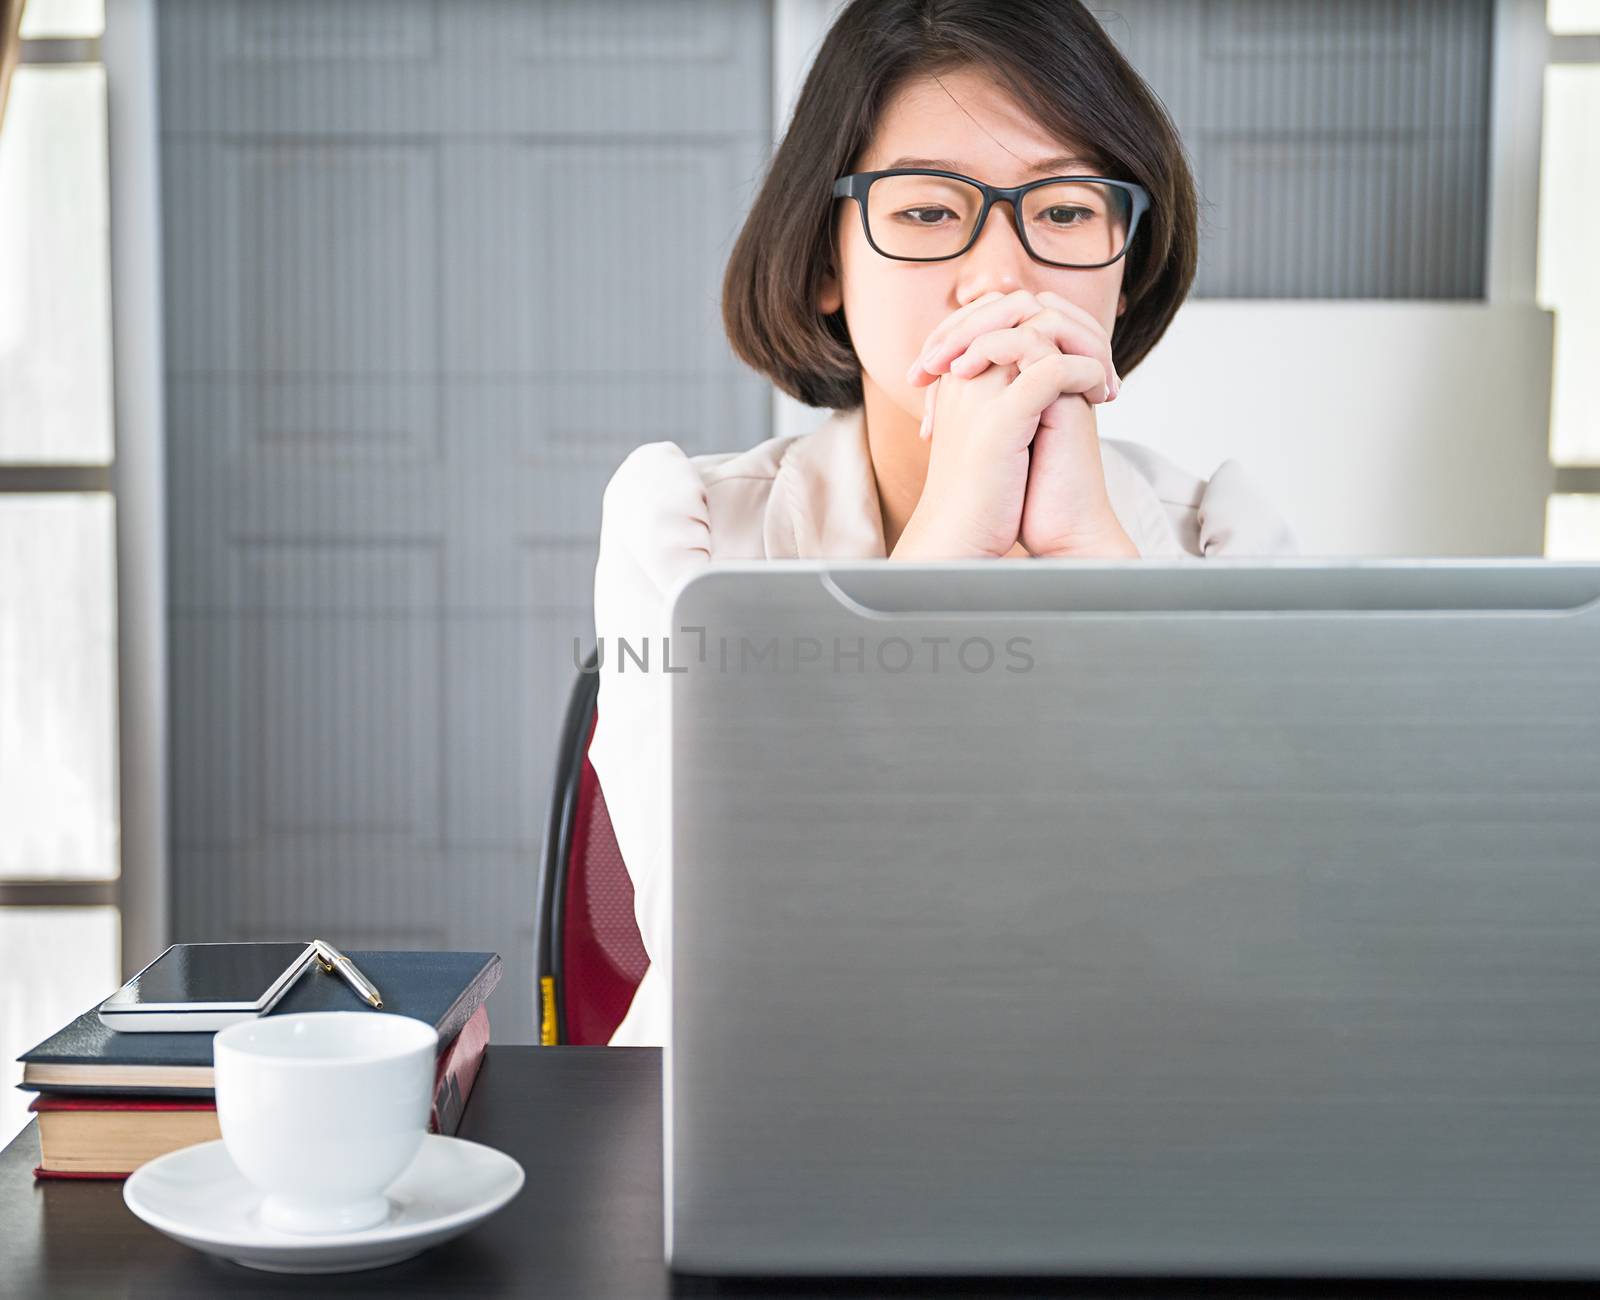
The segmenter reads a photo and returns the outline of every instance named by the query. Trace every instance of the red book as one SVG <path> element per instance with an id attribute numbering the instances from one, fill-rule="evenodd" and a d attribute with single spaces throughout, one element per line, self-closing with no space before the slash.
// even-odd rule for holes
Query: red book
<path id="1" fill-rule="evenodd" d="M 220 1138 L 214 1098 L 158 1098 L 104 1094 L 46 1094 L 36 1097 L 28 1109 L 37 1114 L 42 1158 L 33 1172 L 37 1178 L 121 1179 L 144 1162 L 182 1147 Z M 481 1004 L 456 1036 L 442 1050 L 437 1063 L 429 1132 L 452 1136 L 457 1131 L 489 1041 L 487 1006 Z"/>
<path id="2" fill-rule="evenodd" d="M 487 1005 L 480 1005 L 455 1038 L 442 1052 L 436 1072 L 433 1103 L 429 1132 L 453 1137 L 458 1129 L 490 1039 Z"/>

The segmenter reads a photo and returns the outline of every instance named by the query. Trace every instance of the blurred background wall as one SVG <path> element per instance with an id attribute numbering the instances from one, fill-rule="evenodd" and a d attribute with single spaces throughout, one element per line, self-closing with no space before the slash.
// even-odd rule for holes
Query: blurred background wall
<path id="1" fill-rule="evenodd" d="M 770 16 L 764 5 L 707 1 L 643 5 L 347 0 L 320 4 L 163 0 L 158 6 L 165 333 L 172 818 L 171 901 L 174 934 L 245 939 L 323 933 L 353 948 L 495 948 L 513 971 L 495 1007 L 510 1036 L 531 1032 L 535 878 L 555 745 L 575 665 L 572 640 L 593 643 L 591 596 L 603 484 L 636 443 L 669 437 L 698 452 L 766 437 L 770 406 L 763 383 L 735 362 L 721 332 L 715 287 L 738 220 L 770 146 Z"/>
<path id="2" fill-rule="evenodd" d="M 534 885 L 557 731 L 573 671 L 572 642 L 593 640 L 589 604 L 602 485 L 629 447 L 669 437 L 694 454 L 808 429 L 823 416 L 776 394 L 732 359 L 719 324 L 720 269 L 837 0 L 29 0 L 0 145 L 0 845 L 0 1062 L 9 1060 L 176 940 L 328 937 L 344 946 L 495 948 L 508 961 L 493 1028 L 498 1042 L 532 1039 Z M 1316 555 L 1600 555 L 1600 279 L 1590 233 L 1600 204 L 1600 6 L 1590 0 L 1118 0 L 1089 6 L 1167 104 L 1188 144 L 1202 191 L 1204 252 L 1194 297 L 1100 423 L 1103 434 L 1149 443 L 1202 476 L 1230 455 L 1249 467 Z"/>

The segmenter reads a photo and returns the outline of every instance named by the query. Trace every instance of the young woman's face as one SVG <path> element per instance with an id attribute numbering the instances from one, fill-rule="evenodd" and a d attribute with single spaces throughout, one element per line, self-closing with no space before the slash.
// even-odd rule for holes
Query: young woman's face
<path id="1" fill-rule="evenodd" d="M 934 262 L 911 262 L 882 257 L 867 243 L 856 202 L 837 199 L 834 216 L 841 275 L 825 280 L 818 307 L 827 315 L 843 307 L 865 385 L 874 386 L 919 423 L 926 391 L 907 382 L 906 373 L 933 329 L 954 310 L 991 291 L 1053 291 L 1093 315 L 1109 335 L 1126 304 L 1121 289 L 1126 257 L 1099 269 L 1081 270 L 1050 266 L 1033 260 L 1019 242 L 1009 203 L 995 203 L 974 246 L 957 258 Z M 927 166 L 958 172 L 995 186 L 1016 186 L 1047 175 L 1101 174 L 1089 166 L 1069 166 L 1055 160 L 1078 155 L 1077 142 L 1052 137 L 980 69 L 968 68 L 913 80 L 895 93 L 882 116 L 875 137 L 854 170 L 869 171 L 901 166 Z"/>

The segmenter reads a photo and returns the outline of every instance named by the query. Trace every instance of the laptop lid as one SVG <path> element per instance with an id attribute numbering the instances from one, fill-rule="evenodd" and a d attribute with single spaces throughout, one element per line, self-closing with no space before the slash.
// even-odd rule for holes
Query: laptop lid
<path id="1" fill-rule="evenodd" d="M 717 1273 L 1556 1273 L 1600 1270 L 1600 1034 L 1600 565 L 1529 560 L 1319 560 L 763 562 L 710 565 L 677 589 L 671 700 L 673 814 L 671 1031 L 665 1058 L 667 1248 L 675 1269 Z"/>

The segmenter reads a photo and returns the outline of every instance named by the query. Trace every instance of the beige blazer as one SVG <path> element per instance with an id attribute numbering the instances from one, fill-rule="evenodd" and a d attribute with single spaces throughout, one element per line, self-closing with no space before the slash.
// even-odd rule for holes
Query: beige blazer
<path id="1" fill-rule="evenodd" d="M 861 408 L 832 412 L 807 434 L 772 438 L 747 450 L 689 456 L 673 441 L 641 444 L 627 456 L 605 487 L 594 591 L 595 632 L 603 653 L 596 726 L 589 751 L 635 891 L 635 913 L 648 954 L 663 953 L 669 916 L 666 874 L 669 839 L 664 690 L 671 677 L 658 671 L 671 599 L 678 584 L 702 564 L 723 559 L 882 558 L 886 555 L 880 507 Z M 1297 538 L 1236 460 L 1226 460 L 1204 481 L 1141 443 L 1101 438 L 1102 461 L 1113 511 L 1144 558 L 1298 554 Z M 614 1045 L 664 1045 L 668 1004 L 662 963 L 652 960 L 625 1018 L 609 1041 Z M 652 671 L 640 672 L 630 657 L 619 673 L 618 637 L 637 650 L 648 645 Z"/>

